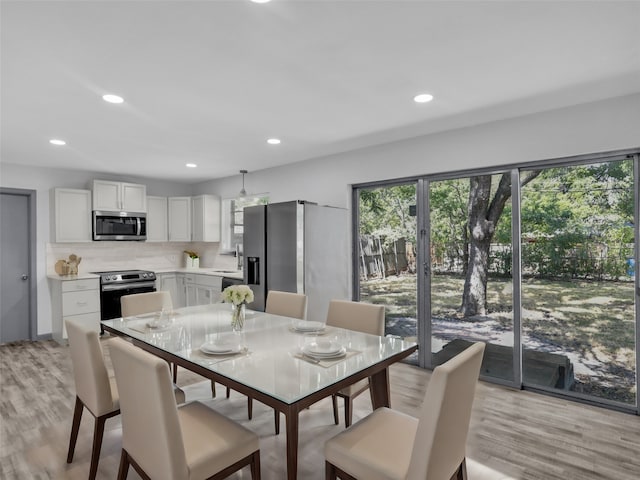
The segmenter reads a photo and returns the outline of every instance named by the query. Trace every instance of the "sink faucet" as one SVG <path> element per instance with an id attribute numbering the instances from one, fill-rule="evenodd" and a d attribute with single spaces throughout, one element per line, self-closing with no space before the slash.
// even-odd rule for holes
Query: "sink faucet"
<path id="1" fill-rule="evenodd" d="M 243 268 L 243 262 L 242 245 L 240 244 L 236 244 L 235 249 L 236 264 L 237 270 L 242 270 Z"/>

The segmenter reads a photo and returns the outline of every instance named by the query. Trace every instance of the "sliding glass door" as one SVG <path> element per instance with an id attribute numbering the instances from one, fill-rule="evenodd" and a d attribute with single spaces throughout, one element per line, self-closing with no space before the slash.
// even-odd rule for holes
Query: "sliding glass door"
<path id="1" fill-rule="evenodd" d="M 358 253 L 354 286 L 356 299 L 385 304 L 387 313 L 386 334 L 418 340 L 421 350 L 411 361 L 429 369 L 443 363 L 477 340 L 487 344 L 481 372 L 482 378 L 510 386 L 532 388 L 587 401 L 638 411 L 637 386 L 640 333 L 640 287 L 637 277 L 640 195 L 639 156 L 635 153 L 582 157 L 496 171 L 426 177 L 410 182 L 371 185 L 354 189 L 354 203 L 357 207 L 354 248 Z"/>
<path id="2" fill-rule="evenodd" d="M 416 182 L 411 183 L 358 189 L 354 199 L 358 207 L 357 228 L 357 264 L 358 278 L 355 290 L 357 298 L 362 301 L 385 305 L 385 334 L 413 340 L 417 339 L 416 236 Z M 407 360 L 412 363 L 417 363 L 417 353 Z"/>
<path id="3" fill-rule="evenodd" d="M 523 186 L 521 196 L 523 381 L 525 385 L 566 392 L 589 398 L 632 405 L 636 404 L 636 326 L 635 309 L 634 190 L 633 159 L 523 171 L 522 178 L 537 175 L 535 179 Z"/>
<path id="4" fill-rule="evenodd" d="M 511 182 L 510 171 L 498 174 L 474 176 L 429 182 L 428 221 L 429 240 L 428 256 L 430 279 L 427 292 L 431 326 L 431 359 L 433 366 L 441 365 L 476 341 L 486 342 L 487 346 L 481 374 L 509 383 L 514 381 L 514 341 L 511 233 Z"/>

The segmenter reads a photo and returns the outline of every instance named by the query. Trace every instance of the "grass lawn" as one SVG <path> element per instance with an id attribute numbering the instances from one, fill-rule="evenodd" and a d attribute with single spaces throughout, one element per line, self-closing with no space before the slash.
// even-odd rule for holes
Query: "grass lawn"
<path id="1" fill-rule="evenodd" d="M 526 278 L 522 286 L 522 340 L 524 348 L 565 355 L 573 362 L 575 382 L 571 390 L 627 403 L 635 402 L 636 387 L 635 368 L 635 323 L 634 286 L 632 282 L 600 282 L 579 280 L 569 281 Z M 512 285 L 509 279 L 490 279 L 487 289 L 489 311 L 487 316 L 462 319 L 458 311 L 464 282 L 462 277 L 450 275 L 433 275 L 432 280 L 432 309 L 434 345 L 441 345 L 455 338 L 471 338 L 512 346 Z M 386 305 L 387 317 L 387 332 L 404 336 L 416 335 L 416 275 L 401 275 L 361 282 L 361 300 Z"/>

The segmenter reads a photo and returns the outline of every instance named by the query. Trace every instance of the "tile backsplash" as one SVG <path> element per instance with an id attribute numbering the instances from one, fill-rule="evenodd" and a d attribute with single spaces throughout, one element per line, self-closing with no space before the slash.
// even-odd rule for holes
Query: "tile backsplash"
<path id="1" fill-rule="evenodd" d="M 104 241 L 87 243 L 51 243 L 47 244 L 46 254 L 47 274 L 55 274 L 54 265 L 59 260 L 67 260 L 70 254 L 74 254 L 82 258 L 79 267 L 79 273 L 134 269 L 140 269 L 153 271 L 185 267 L 184 250 L 196 251 L 200 256 L 200 267 L 230 268 L 231 265 L 235 265 L 235 258 L 222 255 L 218 256 L 219 244 L 206 242 L 155 242 Z"/>

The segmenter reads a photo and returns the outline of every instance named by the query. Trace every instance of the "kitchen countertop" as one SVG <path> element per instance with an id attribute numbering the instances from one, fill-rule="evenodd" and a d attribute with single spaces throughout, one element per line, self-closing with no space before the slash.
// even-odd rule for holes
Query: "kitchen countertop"
<path id="1" fill-rule="evenodd" d="M 156 274 L 169 273 L 186 273 L 202 275 L 217 276 L 243 280 L 243 272 L 236 270 L 228 270 L 204 267 L 204 268 L 193 269 L 181 268 L 170 268 L 153 270 Z M 54 280 L 65 281 L 69 281 L 87 279 L 100 279 L 99 275 L 87 272 L 76 275 L 59 275 L 55 273 L 51 273 L 47 274 L 47 277 Z"/>
<path id="2" fill-rule="evenodd" d="M 238 270 L 228 270 L 204 267 L 196 269 L 188 268 L 171 268 L 154 270 L 156 274 L 169 273 L 186 273 L 202 275 L 218 276 L 232 278 L 242 280 L 243 278 L 243 272 Z"/>
<path id="3" fill-rule="evenodd" d="M 59 275 L 55 273 L 48 273 L 47 277 L 54 280 L 65 281 L 69 281 L 87 279 L 98 279 L 101 277 L 95 274 L 89 273 L 82 273 L 75 275 Z"/>

